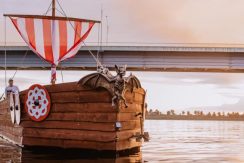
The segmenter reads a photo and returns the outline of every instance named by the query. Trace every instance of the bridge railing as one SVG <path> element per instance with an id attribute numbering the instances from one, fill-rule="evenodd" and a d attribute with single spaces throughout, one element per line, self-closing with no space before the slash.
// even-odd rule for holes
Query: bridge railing
<path id="1" fill-rule="evenodd" d="M 240 44 L 224 43 L 172 43 L 154 42 L 103 42 L 100 44 L 97 42 L 86 42 L 86 45 L 89 46 L 127 46 L 147 46 L 166 47 L 221 47 L 240 48 L 244 48 L 244 44 Z M 7 41 L 6 46 L 26 46 L 25 42 L 8 42 Z M 5 44 L 4 42 L 0 42 L 0 46 L 5 46 Z"/>

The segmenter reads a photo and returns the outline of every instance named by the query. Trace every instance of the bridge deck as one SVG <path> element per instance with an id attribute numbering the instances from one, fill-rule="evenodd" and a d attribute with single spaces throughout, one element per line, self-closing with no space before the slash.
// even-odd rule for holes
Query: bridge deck
<path id="1" fill-rule="evenodd" d="M 109 67 L 113 67 L 114 64 L 122 65 L 127 63 L 129 70 L 152 71 L 196 71 L 203 72 L 201 71 L 212 72 L 244 72 L 244 48 L 220 47 L 174 47 L 166 46 L 162 47 L 150 46 L 151 47 L 143 46 L 106 46 L 101 48 L 99 55 L 99 58 L 101 62 Z M 7 67 L 14 70 L 17 66 L 21 69 L 49 69 L 50 65 L 46 63 L 29 50 L 25 60 L 22 59 L 28 49 L 29 48 L 22 46 L 10 46 L 6 48 L 7 52 Z M 96 56 L 99 47 L 94 46 L 90 47 L 83 47 L 75 57 L 61 64 L 63 69 L 77 70 L 86 69 L 88 70 L 96 68 L 96 63 L 87 50 L 91 50 Z M 4 53 L 5 49 L 4 47 L 0 47 L 0 69 L 4 69 Z"/>

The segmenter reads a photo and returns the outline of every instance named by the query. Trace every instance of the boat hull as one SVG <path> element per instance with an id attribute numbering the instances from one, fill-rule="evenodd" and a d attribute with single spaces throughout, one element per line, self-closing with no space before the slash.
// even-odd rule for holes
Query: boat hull
<path id="1" fill-rule="evenodd" d="M 112 108 L 111 102 L 112 96 L 104 89 L 91 89 L 80 86 L 75 82 L 72 83 L 67 83 L 45 86 L 51 98 L 51 109 L 48 117 L 43 122 L 35 122 L 29 117 L 24 108 L 27 90 L 20 92 L 21 114 L 21 121 L 20 125 L 12 124 L 9 107 L 9 101 L 7 100 L 0 102 L 0 135 L 14 143 L 23 146 L 36 146 L 49 147 L 72 148 L 98 150 L 105 150 L 120 151 L 135 148 L 140 148 L 141 144 L 141 140 L 136 139 L 136 135 L 141 134 L 143 126 L 143 120 L 140 114 L 144 109 L 145 92 L 142 88 L 134 89 L 133 92 L 128 91 L 124 94 L 128 105 L 127 109 L 121 102 Z"/>

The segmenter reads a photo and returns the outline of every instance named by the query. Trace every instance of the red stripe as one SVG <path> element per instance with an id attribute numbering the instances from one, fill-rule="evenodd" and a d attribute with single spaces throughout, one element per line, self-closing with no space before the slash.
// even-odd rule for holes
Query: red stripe
<path id="1" fill-rule="evenodd" d="M 43 36 L 44 42 L 45 58 L 46 60 L 54 64 L 53 54 L 52 47 L 52 40 L 51 25 L 51 20 L 45 19 L 41 20 L 43 21 Z"/>
<path id="2" fill-rule="evenodd" d="M 34 48 L 36 50 L 35 34 L 34 25 L 34 19 L 30 18 L 26 18 L 25 21 L 26 25 L 26 29 L 29 41 L 29 42 L 33 49 Z"/>
<path id="3" fill-rule="evenodd" d="M 85 40 L 88 36 L 95 23 L 91 22 L 89 23 L 89 27 L 85 34 L 79 39 L 77 43 L 75 43 L 73 47 L 69 50 L 68 50 L 67 54 L 76 48 L 76 46 L 78 46 L 80 42 Z M 76 53 L 67 58 L 65 59 L 69 59 L 75 56 L 76 54 Z"/>
<path id="4" fill-rule="evenodd" d="M 17 30 L 18 28 L 17 19 L 11 18 L 12 22 L 13 22 L 15 27 L 16 27 Z"/>
<path id="5" fill-rule="evenodd" d="M 81 27 L 82 29 L 81 24 L 83 22 L 75 22 L 75 37 L 74 44 L 75 44 L 80 40 L 81 36 Z"/>
<path id="6" fill-rule="evenodd" d="M 59 30 L 60 46 L 60 52 L 59 59 L 63 58 L 63 55 L 64 57 L 67 51 L 67 24 L 65 24 L 70 22 L 65 21 L 61 21 L 63 20 L 59 21 Z"/>
<path id="7" fill-rule="evenodd" d="M 94 22 L 90 22 L 89 24 L 89 28 L 83 36 L 82 35 L 81 41 L 85 40 L 88 36 L 91 30 L 95 23 Z"/>

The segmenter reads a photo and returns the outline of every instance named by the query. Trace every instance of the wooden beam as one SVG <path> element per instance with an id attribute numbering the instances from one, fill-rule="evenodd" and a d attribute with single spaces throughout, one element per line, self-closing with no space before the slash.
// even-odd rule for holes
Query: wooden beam
<path id="1" fill-rule="evenodd" d="M 4 16 L 9 17 L 14 17 L 25 18 L 29 18 L 44 19 L 59 20 L 75 21 L 85 22 L 89 22 L 100 23 L 100 21 L 87 19 L 74 18 L 70 17 L 64 17 L 54 16 L 56 17 L 51 16 L 35 15 L 26 15 L 10 14 L 4 14 Z"/>
<path id="2" fill-rule="evenodd" d="M 55 5 L 55 0 L 52 0 L 52 17 L 55 17 L 55 11 L 56 5 L 55 7 L 56 3 Z"/>

